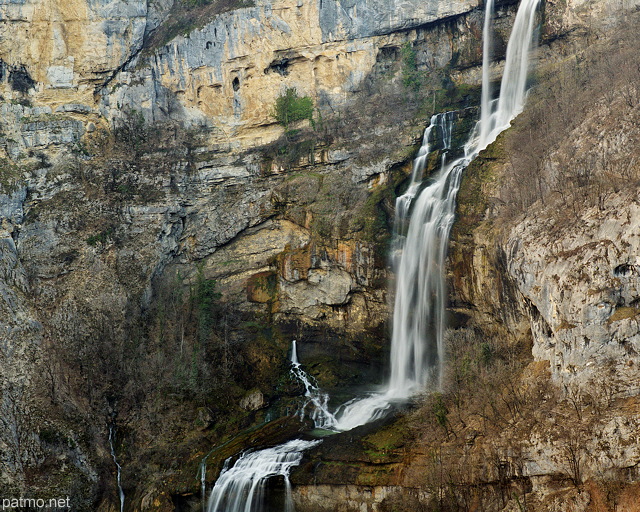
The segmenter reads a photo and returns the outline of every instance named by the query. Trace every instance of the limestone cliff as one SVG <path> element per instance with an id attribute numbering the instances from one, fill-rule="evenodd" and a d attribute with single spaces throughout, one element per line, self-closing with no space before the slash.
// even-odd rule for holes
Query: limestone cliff
<path id="1" fill-rule="evenodd" d="M 0 206 L 0 488 L 4 493 L 71 494 L 76 510 L 116 510 L 118 500 L 107 432 L 114 427 L 127 510 L 186 510 L 197 501 L 199 463 L 207 453 L 267 419 L 286 412 L 301 392 L 287 377 L 287 352 L 291 338 L 301 338 L 301 354 L 324 387 L 341 389 L 381 379 L 388 310 L 386 251 L 394 198 L 407 174 L 421 131 L 433 111 L 475 106 L 481 56 L 482 6 L 475 0 L 406 2 L 308 0 L 246 3 L 166 1 L 12 0 L 0 5 L 1 183 Z M 506 157 L 488 152 L 479 162 L 498 160 L 500 171 L 477 166 L 461 193 L 460 227 L 451 258 L 452 301 L 459 318 L 513 343 L 532 343 L 539 381 L 548 381 L 543 361 L 549 361 L 554 381 L 572 388 L 579 407 L 589 407 L 582 388 L 607 376 L 605 392 L 631 400 L 624 406 L 633 411 L 637 364 L 635 205 L 618 190 L 605 204 L 573 209 L 579 229 L 542 214 L 493 226 L 502 202 L 490 200 L 510 178 Z M 405 443 L 394 429 L 390 440 L 373 433 L 362 442 L 369 454 L 345 474 L 324 470 L 346 461 L 328 449 L 316 487 L 300 476 L 298 501 L 311 511 L 332 494 L 354 509 L 392 504 L 399 489 L 413 489 L 417 502 L 426 500 L 434 485 L 416 475 L 433 464 L 425 445 Z M 540 60 L 548 70 L 579 53 L 577 49 L 603 37 L 638 2 L 570 1 L 545 3 Z M 610 411 L 594 422 L 605 434 L 583 441 L 600 456 L 582 474 L 596 477 L 598 468 L 635 468 L 638 455 L 633 416 Z M 540 425 L 530 436 L 548 436 L 526 454 L 527 474 L 510 469 L 508 476 L 534 478 L 543 499 L 551 493 L 544 480 L 565 464 L 565 452 L 548 448 L 563 435 Z M 476 444 L 469 457 L 481 482 L 505 483 L 482 463 L 490 451 L 498 461 L 515 459 L 511 439 L 523 433 L 520 419 L 491 441 Z M 315 127 L 302 122 L 286 132 L 272 117 L 274 100 L 290 86 L 315 102 Z M 497 17 L 497 54 L 503 53 L 515 2 L 500 2 Z M 634 146 L 633 118 L 628 121 L 601 148 Z M 561 145 L 544 161 L 550 181 L 567 157 Z M 575 134 L 585 147 L 597 136 L 587 121 Z M 210 467 L 205 478 L 210 482 L 219 468 Z"/>
<path id="2" fill-rule="evenodd" d="M 404 6 L 394 18 L 376 15 L 358 27 L 347 27 L 343 14 L 319 13 L 319 5 L 262 5 L 227 11 L 204 5 L 204 24 L 159 46 L 153 36 L 185 5 L 97 3 L 22 2 L 3 5 L 3 60 L 2 289 L 2 484 L 8 493 L 68 492 L 79 510 L 111 507 L 117 500 L 108 432 L 114 428 L 127 503 L 136 509 L 169 507 L 174 495 L 192 488 L 198 458 L 236 432 L 264 420 L 266 404 L 274 415 L 299 391 L 283 380 L 291 337 L 305 336 L 304 354 L 325 386 L 350 385 L 378 378 L 387 315 L 385 247 L 386 220 L 394 192 L 422 128 L 412 112 L 424 99 L 401 85 L 400 45 L 414 41 L 417 47 L 444 34 L 451 40 L 480 18 L 473 5 L 454 4 L 442 12 L 461 15 L 453 23 L 410 32 L 405 30 L 438 20 L 436 6 L 421 10 L 418 20 Z M 302 125 L 286 135 L 269 114 L 275 99 L 285 85 L 311 95 L 324 120 L 315 130 Z M 374 121 L 381 115 L 368 105 L 372 94 L 395 105 L 384 123 Z M 475 63 L 477 42 L 467 39 L 467 65 Z M 432 64 L 444 67 L 450 59 L 450 49 Z M 169 470 L 175 464 L 186 465 L 182 473 Z M 355 110 L 350 114 L 339 106 L 348 104 Z"/>

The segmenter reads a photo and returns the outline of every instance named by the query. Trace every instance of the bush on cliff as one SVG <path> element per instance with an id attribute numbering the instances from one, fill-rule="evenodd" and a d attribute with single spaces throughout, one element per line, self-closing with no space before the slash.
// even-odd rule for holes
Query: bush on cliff
<path id="1" fill-rule="evenodd" d="M 299 96 L 296 88 L 286 88 L 285 92 L 279 96 L 276 100 L 271 116 L 288 131 L 290 124 L 300 121 L 308 119 L 313 127 L 314 123 L 313 117 L 314 109 L 313 99 L 308 96 Z"/>

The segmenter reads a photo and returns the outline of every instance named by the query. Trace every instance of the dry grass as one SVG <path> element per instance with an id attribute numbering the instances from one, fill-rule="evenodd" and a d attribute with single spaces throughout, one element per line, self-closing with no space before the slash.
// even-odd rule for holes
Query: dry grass
<path id="1" fill-rule="evenodd" d="M 595 207 L 604 208 L 608 197 L 626 188 L 636 188 L 640 182 L 640 57 L 638 50 L 637 14 L 607 39 L 584 49 L 582 53 L 539 72 L 525 111 L 515 122 L 505 141 L 505 151 L 508 156 L 508 175 L 500 195 L 504 203 L 503 216 L 514 218 L 535 204 L 564 215 L 567 210 L 576 214 L 584 208 Z"/>
<path id="2" fill-rule="evenodd" d="M 585 486 L 591 497 L 591 501 L 586 512 L 640 512 L 640 483 L 626 485 L 619 482 L 611 482 L 599 483 L 590 481 Z"/>
<path id="3" fill-rule="evenodd" d="M 426 396 L 411 418 L 412 453 L 423 454 L 416 463 L 421 469 L 412 471 L 420 475 L 422 487 L 433 496 L 430 510 L 457 512 L 502 510 L 509 504 L 509 510 L 548 510 L 549 493 L 535 492 L 527 475 L 527 467 L 534 459 L 553 460 L 558 472 L 549 475 L 551 488 L 558 490 L 552 501 L 568 505 L 570 496 L 593 490 L 589 512 L 635 512 L 639 489 L 628 484 L 623 478 L 605 477 L 613 468 L 598 467 L 598 462 L 607 453 L 598 451 L 594 436 L 612 418 L 626 415 L 624 402 L 609 395 L 607 389 L 598 388 L 595 382 L 587 387 L 591 392 L 567 389 L 562 392 L 551 383 L 548 362 L 531 362 L 530 348 L 524 344 L 519 347 L 510 346 L 502 339 L 490 339 L 470 329 L 448 331 L 448 367 L 444 391 Z"/>

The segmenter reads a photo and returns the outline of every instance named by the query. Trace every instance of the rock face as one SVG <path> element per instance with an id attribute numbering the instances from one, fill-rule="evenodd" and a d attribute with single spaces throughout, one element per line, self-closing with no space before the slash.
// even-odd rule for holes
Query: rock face
<path id="1" fill-rule="evenodd" d="M 383 4 L 379 2 L 348 5 L 318 2 L 258 2 L 255 6 L 235 9 L 183 28 L 180 36 L 140 54 L 147 36 L 163 22 L 173 2 L 87 2 L 80 0 L 72 2 L 32 0 L 6 3 L 2 8 L 4 33 L 0 54 L 3 64 L 3 95 L 6 100 L 19 100 L 23 93 L 40 106 L 56 109 L 70 102 L 97 107 L 109 122 L 131 111 L 142 112 L 147 120 L 172 119 L 215 127 L 214 141 L 228 143 L 231 136 L 236 144 L 259 144 L 275 139 L 279 133 L 270 116 L 270 105 L 285 86 L 297 87 L 300 92 L 317 98 L 320 105 L 336 107 L 345 104 L 347 94 L 358 90 L 374 66 L 379 47 L 398 45 L 404 38 L 396 33 L 471 11 L 478 5 L 477 1 Z M 175 2 L 175 10 L 179 11 L 181 2 Z"/>
<path id="2" fill-rule="evenodd" d="M 72 1 L 12 0 L 2 5 L 2 60 L 9 69 L 9 81 L 16 81 L 21 75 L 35 81 L 40 94 L 51 99 L 66 95 L 60 89 L 67 90 L 66 96 L 79 100 L 91 97 L 93 87 L 123 64 L 141 48 L 147 25 L 148 10 L 146 1 Z"/>
<path id="3" fill-rule="evenodd" d="M 601 489 L 580 487 L 589 496 L 571 496 L 567 486 L 558 483 L 558 476 L 575 481 L 636 482 L 639 459 L 636 442 L 638 386 L 635 255 L 637 205 L 635 198 L 626 193 L 627 184 L 637 179 L 634 173 L 628 174 L 638 140 L 633 111 L 625 100 L 625 80 L 611 74 L 606 88 L 597 89 L 597 71 L 586 82 L 588 107 L 568 125 L 554 120 L 566 129 L 555 135 L 550 131 L 530 138 L 531 148 L 519 146 L 520 155 L 513 155 L 534 117 L 543 111 L 532 95 L 533 113 L 518 118 L 512 128 L 470 166 L 459 195 L 459 223 L 456 227 L 451 256 L 452 303 L 462 318 L 489 338 L 497 336 L 529 345 L 533 361 L 522 374 L 541 382 L 539 372 L 546 367 L 559 401 L 555 404 L 547 389 L 536 406 L 537 413 L 514 421 L 491 441 L 489 451 L 498 450 L 507 465 L 532 486 L 525 494 L 532 499 L 533 510 L 552 510 L 560 503 L 573 503 L 577 510 L 587 510 L 603 502 Z M 608 508 L 622 501 L 637 502 L 635 486 L 624 499 L 619 492 L 609 492 Z M 612 56 L 607 47 L 602 52 L 586 50 L 596 68 Z M 470 453 L 483 443 L 473 440 L 464 453 Z M 564 100 L 548 105 L 549 118 Z M 529 183 L 524 176 L 534 168 L 538 172 Z M 486 482 L 500 478 L 486 474 L 479 479 Z M 575 96 L 563 104 L 577 105 Z M 590 178 L 581 181 L 578 176 L 586 172 Z M 526 396 L 528 383 L 519 388 Z M 600 15 L 607 10 L 598 5 Z M 555 480 L 556 491 L 549 485 Z M 534 190 L 529 199 L 523 197 Z"/>
<path id="4" fill-rule="evenodd" d="M 466 0 L 457 2 L 401 3 L 391 5 L 375 2 L 345 5 L 329 2 L 259 2 L 254 7 L 238 9 L 218 16 L 210 23 L 170 42 L 155 51 L 152 58 L 141 57 L 136 68 L 127 68 L 115 79 L 121 86 L 113 93 L 106 87 L 102 92 L 102 112 L 108 118 L 117 118 L 123 109 L 141 109 L 147 119 L 180 118 L 196 124 L 209 124 L 215 127 L 214 140 L 222 144 L 232 137 L 235 143 L 244 146 L 270 142 L 280 135 L 270 115 L 276 97 L 287 87 L 294 87 L 301 93 L 315 98 L 322 109 L 345 108 L 351 103 L 350 96 L 362 88 L 364 80 L 372 71 L 382 47 L 398 47 L 403 39 L 397 32 L 411 29 L 445 18 L 467 13 L 477 6 L 477 1 Z M 436 66 L 443 67 L 450 56 L 437 62 Z"/>
<path id="5" fill-rule="evenodd" d="M 639 285 L 636 256 L 638 205 L 630 197 L 618 196 L 609 198 L 605 209 L 586 209 L 572 222 L 553 228 L 553 220 L 533 219 L 522 222 L 513 231 L 507 246 L 510 256 L 509 272 L 522 294 L 532 304 L 534 345 L 533 354 L 536 359 L 550 361 L 553 374 L 558 379 L 568 385 L 575 383 L 582 387 L 601 385 L 610 386 L 613 394 L 637 394 L 638 370 L 635 354 L 638 350 L 637 294 Z"/>
<path id="6" fill-rule="evenodd" d="M 386 249 L 393 201 L 407 174 L 420 132 L 432 109 L 470 106 L 479 78 L 483 13 L 478 0 L 410 2 L 285 0 L 226 6 L 177 1 L 13 0 L 0 4 L 0 364 L 0 489 L 7 493 L 64 491 L 74 495 L 76 510 L 107 510 L 118 502 L 107 434 L 113 427 L 123 439 L 115 448 L 123 467 L 123 486 L 131 510 L 169 510 L 197 494 L 194 477 L 205 454 L 291 406 L 300 390 L 287 380 L 290 339 L 298 338 L 301 358 L 325 387 L 341 388 L 380 378 L 388 308 Z M 463 234 L 452 257 L 453 302 L 477 325 L 521 339 L 532 333 L 535 361 L 550 361 L 554 380 L 570 389 L 601 385 L 604 394 L 631 397 L 637 380 L 639 262 L 636 232 L 640 207 L 620 193 L 604 208 L 581 211 L 573 226 L 558 227 L 547 217 L 524 219 L 498 241 L 492 227 L 481 223 Z M 399 493 L 411 488 L 416 504 L 429 498 L 416 476 L 429 462 L 424 454 L 406 456 L 395 441 L 392 449 L 372 454 L 339 482 L 325 466 L 318 488 L 300 480 L 297 500 L 309 510 L 321 509 L 331 495 L 349 509 L 392 507 Z M 610 26 L 619 16 L 617 1 L 546 3 L 542 60 L 553 63 L 582 43 L 584 30 Z M 597 468 L 636 467 L 636 423 L 609 415 L 601 421 L 603 437 L 587 439 L 583 445 L 613 462 L 594 461 L 584 473 L 595 477 Z M 271 115 L 275 99 L 289 86 L 314 100 L 316 127 L 299 123 L 286 133 Z M 545 496 L 545 477 L 566 463 L 552 436 L 541 440 L 527 455 L 527 474 Z M 515 2 L 500 2 L 497 17 L 497 53 L 502 52 Z M 170 23 L 186 13 L 196 17 L 177 29 Z M 412 73 L 420 75 L 418 91 L 405 83 Z M 481 183 L 482 195 L 491 194 L 495 184 Z M 531 430 L 530 438 L 546 435 L 544 429 Z M 608 442 L 610 449 L 598 452 L 597 444 Z"/>

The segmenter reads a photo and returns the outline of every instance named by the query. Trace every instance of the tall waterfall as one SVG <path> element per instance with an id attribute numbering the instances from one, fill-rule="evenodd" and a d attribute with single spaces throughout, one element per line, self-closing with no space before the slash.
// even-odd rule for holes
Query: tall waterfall
<path id="1" fill-rule="evenodd" d="M 482 109 L 487 113 L 482 113 L 480 127 L 474 131 L 479 134 L 477 139 L 470 141 L 469 152 L 473 158 L 495 140 L 497 136 L 509 126 L 511 121 L 523 110 L 527 91 L 527 78 L 530 52 L 533 42 L 535 15 L 541 0 L 522 0 L 515 18 L 514 24 L 507 48 L 504 72 L 502 78 L 499 97 L 497 101 L 488 101 L 487 105 L 483 104 Z M 488 64 L 483 61 L 483 98 L 485 89 L 490 87 L 488 72 L 485 77 L 484 69 L 488 68 Z M 493 0 L 488 0 L 487 7 L 493 9 Z M 485 24 L 485 31 L 490 34 L 490 24 Z M 491 13 L 487 9 L 487 17 Z"/>
<path id="2" fill-rule="evenodd" d="M 485 14 L 482 104 L 481 117 L 465 146 L 464 157 L 443 166 L 432 184 L 422 190 L 413 203 L 407 235 L 401 247 L 401 255 L 396 270 L 396 290 L 391 348 L 391 375 L 385 392 L 354 400 L 341 409 L 335 429 L 347 430 L 382 417 L 393 402 L 405 400 L 429 384 L 436 388 L 441 386 L 445 351 L 443 339 L 446 292 L 444 279 L 445 261 L 450 231 L 455 217 L 455 202 L 463 171 L 475 157 L 497 137 L 523 109 L 526 93 L 526 81 L 536 10 L 541 0 L 521 0 L 508 45 L 504 72 L 498 100 L 491 100 L 489 72 L 493 5 L 493 0 L 488 0 Z M 405 216 L 410 207 L 403 204 L 396 215 Z M 410 187 L 414 186 L 415 169 L 423 155 L 418 154 Z"/>
<path id="3" fill-rule="evenodd" d="M 494 12 L 494 0 L 486 0 L 484 25 L 483 30 L 483 57 L 482 80 L 481 103 L 481 114 L 479 126 L 476 129 L 480 128 L 480 138 L 485 138 L 490 125 L 489 119 L 491 115 L 492 91 L 490 75 L 492 43 L 493 39 L 491 27 L 491 23 Z"/>
<path id="4" fill-rule="evenodd" d="M 393 260 L 397 278 L 391 349 L 391 373 L 385 391 L 353 400 L 343 405 L 332 416 L 327 407 L 327 399 L 299 365 L 295 341 L 292 348 L 292 372 L 305 383 L 306 396 L 320 414 L 313 420 L 335 430 L 346 431 L 384 416 L 393 402 L 402 402 L 427 385 L 441 387 L 444 356 L 443 332 L 446 295 L 444 270 L 449 234 L 454 220 L 455 202 L 463 171 L 473 159 L 497 137 L 522 110 L 526 94 L 526 79 L 536 10 L 541 0 L 521 0 L 509 42 L 499 98 L 492 101 L 489 74 L 493 0 L 487 0 L 484 28 L 483 82 L 481 116 L 464 148 L 464 156 L 450 163 L 443 156 L 441 168 L 432 183 L 420 191 L 427 156 L 431 150 L 430 141 L 433 130 L 439 129 L 444 150 L 450 148 L 452 115 L 444 114 L 433 117 L 424 134 L 422 147 L 415 160 L 410 184 L 406 193 L 397 200 L 395 225 L 397 243 Z M 283 475 L 287 494 L 286 512 L 294 511 L 290 497 L 289 470 L 300 462 L 303 451 L 321 442 L 294 440 L 279 446 L 242 455 L 232 468 L 226 464 L 211 494 L 207 512 L 258 512 L 263 510 L 262 502 L 266 478 L 277 475 Z"/>
<path id="5" fill-rule="evenodd" d="M 346 431 L 384 416 L 393 402 L 403 401 L 426 383 L 429 368 L 437 355 L 425 341 L 432 327 L 431 319 L 435 319 L 440 332 L 443 328 L 444 316 L 444 274 L 430 267 L 435 260 L 433 250 L 441 252 L 443 260 L 446 249 L 446 244 L 427 246 L 425 252 L 417 247 L 408 252 L 407 247 L 413 247 L 421 238 L 415 231 L 419 226 L 413 219 L 429 191 L 441 194 L 445 183 L 434 189 L 439 179 L 431 186 L 426 188 L 418 195 L 423 177 L 427 157 L 434 148 L 431 142 L 432 138 L 442 146 L 441 173 L 447 168 L 447 151 L 451 146 L 454 117 L 454 111 L 432 116 L 430 124 L 425 130 L 421 147 L 414 161 L 410 184 L 406 192 L 397 198 L 391 263 L 397 276 L 391 351 L 391 376 L 385 392 L 369 394 L 366 398 L 356 398 L 340 407 L 336 412 L 337 422 L 333 425 L 336 430 Z M 437 298 L 414 292 L 426 288 L 429 294 L 434 285 L 439 291 Z M 407 268 L 409 253 L 420 259 Z M 438 218 L 429 223 L 428 229 L 438 229 Z M 449 215 L 453 216 L 454 202 Z M 427 263 L 428 268 L 423 268 L 421 263 Z M 415 280 L 420 280 L 419 286 L 415 286 Z M 411 205 L 416 202 L 411 215 Z M 448 238 L 448 231 L 442 235 Z"/>
<path id="6" fill-rule="evenodd" d="M 436 244 L 427 245 L 424 251 L 419 247 L 412 249 L 418 239 L 434 240 L 434 234 L 429 232 L 416 235 L 415 230 L 420 228 L 412 219 L 421 214 L 416 210 L 424 204 L 425 197 L 431 193 L 441 194 L 446 192 L 440 187 L 433 186 L 441 180 L 437 180 L 432 186 L 426 188 L 420 195 L 411 215 L 408 230 L 405 237 L 399 231 L 399 221 L 395 223 L 395 238 L 400 241 L 399 257 L 393 268 L 397 276 L 396 287 L 396 300 L 394 310 L 391 355 L 391 374 L 387 394 L 392 398 L 405 396 L 404 388 L 415 383 L 426 384 L 427 375 L 435 354 L 425 353 L 431 349 L 424 341 L 430 332 L 440 330 L 444 320 L 444 289 L 443 272 L 432 268 L 433 262 L 444 258 L 444 250 L 441 258 L 429 251 L 444 249 Z M 454 116 L 454 111 L 432 116 L 429 129 L 433 124 L 441 129 L 442 145 L 441 173 L 447 166 L 447 152 L 451 147 Z M 415 169 L 420 169 L 420 175 L 424 172 L 426 158 L 432 149 L 427 139 L 423 144 L 414 162 L 414 170 L 409 188 L 419 186 L 420 182 L 413 184 L 417 177 Z M 405 194 L 396 201 L 396 219 L 403 219 L 407 216 L 410 205 L 406 206 Z M 427 231 L 440 228 L 441 223 L 437 216 L 425 226 Z M 415 292 L 419 290 L 431 290 L 435 288 L 439 293 L 431 297 Z M 421 260 L 409 265 L 408 254 L 416 255 Z M 427 208 L 431 208 L 435 203 L 429 200 Z M 435 325 L 429 325 L 429 319 L 434 319 Z M 444 234 L 444 239 L 448 239 L 448 231 Z M 399 202 L 405 203 L 399 208 Z M 425 263 L 427 267 L 423 267 L 420 263 Z M 437 235 L 438 240 L 443 238 Z"/>

